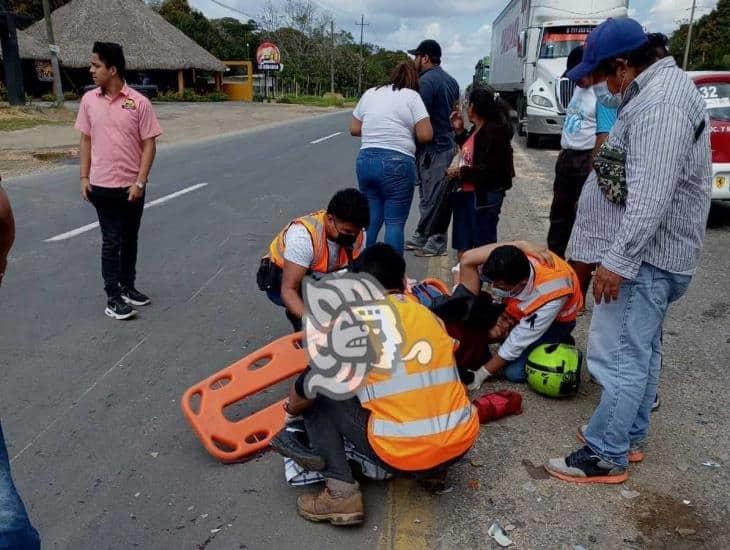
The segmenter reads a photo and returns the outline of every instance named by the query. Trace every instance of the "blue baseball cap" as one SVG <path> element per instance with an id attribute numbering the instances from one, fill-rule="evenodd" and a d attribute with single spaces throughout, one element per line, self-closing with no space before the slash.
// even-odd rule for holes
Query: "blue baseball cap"
<path id="1" fill-rule="evenodd" d="M 590 74 L 604 61 L 623 53 L 637 49 L 648 42 L 648 38 L 640 23 L 633 19 L 627 18 L 617 19 L 609 18 L 594 29 L 588 36 L 585 43 L 582 62 L 567 72 L 567 78 L 576 81 Z"/>

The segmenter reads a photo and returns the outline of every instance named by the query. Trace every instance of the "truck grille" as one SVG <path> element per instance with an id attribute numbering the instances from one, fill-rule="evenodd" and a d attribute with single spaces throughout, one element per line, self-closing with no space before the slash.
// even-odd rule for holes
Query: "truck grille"
<path id="1" fill-rule="evenodd" d="M 560 112 L 565 112 L 565 111 L 571 100 L 576 86 L 576 83 L 567 78 L 561 78 L 556 83 L 556 95 L 558 102 L 558 107 Z"/>

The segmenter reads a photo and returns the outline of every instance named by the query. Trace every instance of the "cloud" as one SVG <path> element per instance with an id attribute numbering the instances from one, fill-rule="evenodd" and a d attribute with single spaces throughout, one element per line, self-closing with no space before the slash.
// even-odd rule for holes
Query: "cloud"
<path id="1" fill-rule="evenodd" d="M 685 1 L 671 0 L 656 0 L 650 8 L 646 9 L 646 6 L 638 12 L 636 17 L 649 31 L 662 32 L 669 34 L 678 28 L 680 24 L 689 20 L 691 3 L 689 0 Z M 717 6 L 717 0 L 698 0 L 695 14 L 695 20 L 708 13 Z"/>

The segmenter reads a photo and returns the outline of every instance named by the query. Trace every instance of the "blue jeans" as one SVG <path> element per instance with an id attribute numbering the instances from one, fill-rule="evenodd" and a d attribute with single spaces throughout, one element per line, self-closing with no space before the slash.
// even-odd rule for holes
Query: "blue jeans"
<path id="1" fill-rule="evenodd" d="M 641 446 L 647 436 L 652 403 L 656 395 L 662 357 L 661 340 L 663 323 L 669 305 L 684 294 L 691 280 L 690 276 L 673 274 L 645 263 L 643 263 L 635 279 L 622 282 L 618 301 L 594 306 L 588 339 L 587 362 L 589 371 L 603 388 L 601 399 L 588 425 L 585 435 L 588 446 L 605 461 L 624 467 L 628 465 L 627 456 L 630 446 Z"/>
<path id="2" fill-rule="evenodd" d="M 575 327 L 576 323 L 574 322 L 565 323 L 556 321 L 549 327 L 547 331 L 524 351 L 520 357 L 510 363 L 503 369 L 502 373 L 505 378 L 511 382 L 518 383 L 525 383 L 527 378 L 525 368 L 529 354 L 535 348 L 544 344 L 554 344 L 564 342 L 570 338 L 571 334 Z"/>
<path id="3" fill-rule="evenodd" d="M 276 305 L 285 308 L 285 313 L 287 318 L 292 326 L 293 332 L 300 332 L 303 328 L 303 324 L 302 319 L 297 317 L 290 313 L 282 301 L 281 294 L 279 290 L 267 290 L 266 294 L 270 301 Z"/>
<path id="4" fill-rule="evenodd" d="M 9 460 L 0 423 L 0 550 L 33 550 L 40 549 L 40 538 L 38 533 L 31 524 L 24 505 L 17 492 L 11 476 Z"/>
<path id="5" fill-rule="evenodd" d="M 402 256 L 404 248 L 404 230 L 414 194 L 416 179 L 416 165 L 413 157 L 391 150 L 375 148 L 367 148 L 360 151 L 356 164 L 359 187 L 368 200 L 370 213 L 370 223 L 367 229 L 367 247 L 376 243 L 383 224 L 385 222 L 385 231 L 384 242 L 390 245 Z"/>

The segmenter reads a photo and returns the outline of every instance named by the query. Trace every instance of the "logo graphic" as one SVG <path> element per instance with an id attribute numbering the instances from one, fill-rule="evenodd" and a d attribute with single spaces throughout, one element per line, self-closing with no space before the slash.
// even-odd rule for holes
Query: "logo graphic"
<path id="1" fill-rule="evenodd" d="M 279 71 L 282 67 L 280 50 L 274 43 L 268 42 L 264 42 L 259 45 L 256 54 L 256 59 L 259 70 L 268 70 Z"/>
<path id="2" fill-rule="evenodd" d="M 404 357 L 401 352 L 404 340 L 400 318 L 397 311 L 388 300 L 386 292 L 374 278 L 366 274 L 345 273 L 328 275 L 318 281 L 306 278 L 303 288 L 303 296 L 306 312 L 304 319 L 304 342 L 309 362 L 310 370 L 305 379 L 304 389 L 308 397 L 312 398 L 318 394 L 339 400 L 349 399 L 355 395 L 373 369 L 402 372 L 404 362 L 415 359 L 422 364 L 430 363 L 432 351 L 429 342 L 418 341 Z"/>

